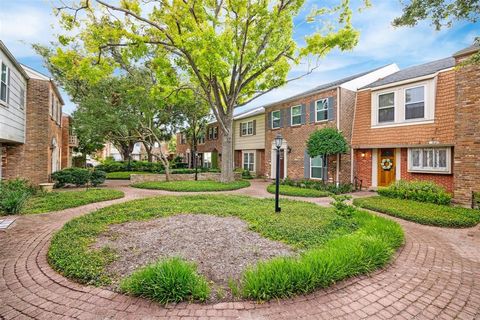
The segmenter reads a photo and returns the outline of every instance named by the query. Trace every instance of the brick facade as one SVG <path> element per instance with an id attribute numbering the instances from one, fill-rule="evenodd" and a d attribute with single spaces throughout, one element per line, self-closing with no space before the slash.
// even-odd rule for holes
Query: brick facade
<path id="1" fill-rule="evenodd" d="M 34 184 L 44 183 L 49 181 L 52 170 L 52 143 L 55 139 L 57 146 L 57 154 L 60 166 L 61 167 L 62 134 L 61 123 L 58 123 L 50 117 L 49 109 L 51 104 L 50 100 L 52 92 L 56 95 L 52 82 L 48 81 L 29 78 L 27 88 L 26 111 L 26 138 L 25 144 L 7 147 L 7 154 L 3 171 L 4 179 L 25 178 Z"/>
<path id="2" fill-rule="evenodd" d="M 454 161 L 455 165 L 454 176 L 454 200 L 459 203 L 466 205 L 470 205 L 472 200 L 472 191 L 480 192 L 480 65 L 468 65 L 457 69 L 456 74 L 456 85 L 455 89 L 456 97 L 456 115 L 454 119 L 455 131 L 455 152 Z M 456 56 L 457 63 L 463 61 L 468 55 Z"/>
<path id="3" fill-rule="evenodd" d="M 336 128 L 338 116 L 337 109 L 337 103 L 334 103 L 333 110 L 334 120 L 330 121 L 316 122 L 310 123 L 310 110 L 309 106 L 312 101 L 333 97 L 337 100 L 337 88 L 335 88 L 294 100 L 289 101 L 266 107 L 265 112 L 266 116 L 265 121 L 269 119 L 268 114 L 273 111 L 278 110 L 284 110 L 296 105 L 302 104 L 306 104 L 306 116 L 305 124 L 293 127 L 288 125 L 278 129 L 270 129 L 269 124 L 266 122 L 265 163 L 265 169 L 267 177 L 271 177 L 272 163 L 273 141 L 277 134 L 281 134 L 288 147 L 286 159 L 287 172 L 286 177 L 293 179 L 305 179 L 304 163 L 306 143 L 311 133 L 317 130 L 328 127 Z M 338 88 L 340 95 L 340 129 L 349 143 L 351 137 L 353 116 L 355 101 L 355 93 L 346 89 Z M 339 179 L 341 183 L 350 183 L 351 179 L 351 167 L 350 154 L 340 155 L 340 164 Z M 328 181 L 336 181 L 337 157 L 331 156 L 328 161 Z"/>

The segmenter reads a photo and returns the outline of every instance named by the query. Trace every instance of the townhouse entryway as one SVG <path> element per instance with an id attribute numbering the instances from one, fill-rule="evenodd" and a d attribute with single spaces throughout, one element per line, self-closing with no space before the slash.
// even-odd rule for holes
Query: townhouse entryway
<path id="1" fill-rule="evenodd" d="M 378 175 L 378 186 L 387 186 L 395 181 L 396 173 L 395 150 L 394 148 L 383 148 L 378 150 L 378 171 L 377 169 Z"/>

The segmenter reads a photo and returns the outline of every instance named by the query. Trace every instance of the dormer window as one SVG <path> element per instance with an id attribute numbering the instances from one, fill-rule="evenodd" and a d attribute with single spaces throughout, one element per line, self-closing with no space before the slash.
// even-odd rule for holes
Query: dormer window
<path id="1" fill-rule="evenodd" d="M 394 103 L 395 99 L 395 95 L 392 91 L 391 93 L 387 93 L 379 95 L 378 98 L 378 122 L 380 123 L 389 122 L 393 122 L 395 118 L 395 107 Z"/>
<path id="2" fill-rule="evenodd" d="M 425 115 L 425 86 L 418 86 L 420 87 L 409 88 L 405 90 L 405 120 L 416 119 L 423 119 Z"/>

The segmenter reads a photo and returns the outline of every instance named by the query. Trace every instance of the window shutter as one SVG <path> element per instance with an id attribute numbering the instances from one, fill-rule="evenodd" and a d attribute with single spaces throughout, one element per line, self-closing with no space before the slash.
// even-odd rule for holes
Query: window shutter
<path id="1" fill-rule="evenodd" d="M 280 128 L 284 126 L 284 119 L 283 110 L 280 110 L 279 115 L 280 113 L 280 124 L 279 126 Z"/>
<path id="2" fill-rule="evenodd" d="M 315 101 L 311 101 L 310 106 L 310 123 L 314 123 L 315 121 Z"/>
<path id="3" fill-rule="evenodd" d="M 310 157 L 307 150 L 305 150 L 304 153 L 304 178 L 306 179 L 310 179 Z"/>
<path id="4" fill-rule="evenodd" d="M 302 125 L 305 124 L 306 120 L 306 106 L 307 105 L 303 104 L 301 106 L 301 123 Z"/>
<path id="5" fill-rule="evenodd" d="M 272 112 L 268 112 L 267 117 L 267 127 L 268 129 L 272 129 Z"/>
<path id="6" fill-rule="evenodd" d="M 253 120 L 253 135 L 256 135 L 256 120 Z"/>
<path id="7" fill-rule="evenodd" d="M 322 156 L 322 161 L 323 167 L 322 178 L 324 181 L 328 181 L 328 156 Z"/>
<path id="8" fill-rule="evenodd" d="M 328 112 L 327 110 L 328 116 L 328 120 L 333 120 L 335 119 L 335 115 L 334 108 L 335 98 L 333 97 L 329 97 L 328 100 Z"/>
<path id="9" fill-rule="evenodd" d="M 241 138 L 243 135 L 243 130 L 242 126 L 243 128 L 243 123 L 239 123 L 239 134 Z"/>
<path id="10" fill-rule="evenodd" d="M 286 122 L 285 127 L 291 126 L 291 108 L 287 108 L 289 109 L 285 109 L 286 117 Z"/>

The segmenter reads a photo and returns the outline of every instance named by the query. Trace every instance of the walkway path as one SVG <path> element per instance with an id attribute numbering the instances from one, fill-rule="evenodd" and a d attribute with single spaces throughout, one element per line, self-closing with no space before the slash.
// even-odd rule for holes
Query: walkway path
<path id="1" fill-rule="evenodd" d="M 19 216 L 11 227 L 5 231 L 0 231 L 0 318 L 9 319 L 67 319 L 71 318 L 86 319 L 257 319 L 442 319 L 480 319 L 480 226 L 469 229 L 445 229 L 423 226 L 400 220 L 406 234 L 406 244 L 399 252 L 397 258 L 389 267 L 370 276 L 362 276 L 339 283 L 325 290 L 320 290 L 312 294 L 291 299 L 261 304 L 249 302 L 224 303 L 209 305 L 184 303 L 166 308 L 147 300 L 125 296 L 103 289 L 76 284 L 58 274 L 49 267 L 46 256 L 49 243 L 53 233 L 73 218 L 106 206 L 134 199 L 168 193 L 126 187 L 123 182 L 115 182 L 110 185 L 125 191 L 125 198 L 39 215 Z M 255 181 L 250 188 L 227 193 L 265 197 L 270 195 L 264 191 L 267 184 Z M 329 199 L 313 200 L 320 205 L 327 205 Z"/>

